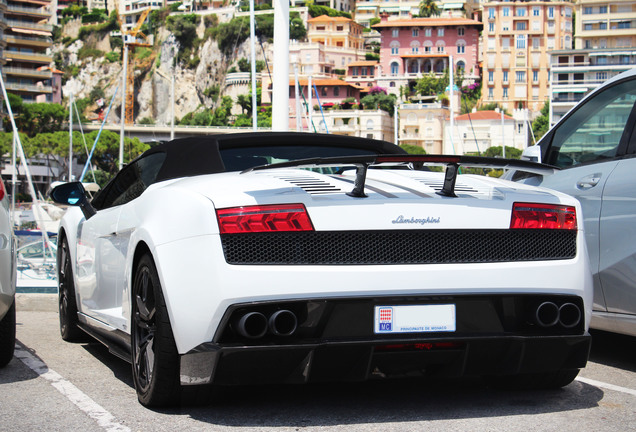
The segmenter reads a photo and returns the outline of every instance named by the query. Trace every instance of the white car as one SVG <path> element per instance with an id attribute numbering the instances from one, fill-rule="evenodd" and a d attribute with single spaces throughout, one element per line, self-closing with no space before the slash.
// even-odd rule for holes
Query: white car
<path id="1" fill-rule="evenodd" d="M 11 360 L 13 356 L 15 344 L 16 321 L 15 300 L 16 272 L 15 255 L 15 242 L 9 214 L 9 202 L 4 184 L 0 178 L 0 367 L 6 366 Z"/>
<path id="2" fill-rule="evenodd" d="M 260 133 L 222 135 L 183 139 L 156 146 L 126 166 L 90 203 L 79 182 L 60 186 L 51 193 L 54 201 L 72 206 L 62 220 L 57 246 L 61 333 L 65 340 L 77 340 L 83 330 L 133 364 L 133 380 L 141 403 L 148 406 L 184 403 L 230 385 L 362 380 L 398 376 L 483 376 L 493 383 L 522 387 L 561 387 L 571 382 L 587 361 L 590 344 L 588 330 L 592 300 L 591 279 L 578 202 L 568 196 L 545 189 L 474 175 L 459 175 L 460 166 L 502 166 L 511 161 L 454 156 L 414 156 L 387 142 L 331 135 L 291 133 Z M 518 163 L 541 172 L 552 169 L 528 162 Z M 429 171 L 427 164 L 445 165 L 446 173 Z"/>
<path id="3" fill-rule="evenodd" d="M 562 118 L 539 142 L 537 146 L 530 147 L 524 151 L 523 158 L 543 161 L 560 169 L 550 174 L 531 174 L 520 171 L 509 171 L 506 177 L 528 184 L 554 189 L 577 198 L 581 204 L 582 213 L 593 278 L 594 292 L 592 328 L 636 336 L 636 243 L 634 239 L 636 208 L 636 189 L 634 185 L 634 172 L 636 168 L 636 135 L 634 128 L 636 121 L 636 68 L 616 76 L 594 90 Z"/>

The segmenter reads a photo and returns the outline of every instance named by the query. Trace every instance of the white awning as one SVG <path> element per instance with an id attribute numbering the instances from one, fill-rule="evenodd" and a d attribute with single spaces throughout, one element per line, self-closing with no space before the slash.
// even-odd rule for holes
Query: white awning
<path id="1" fill-rule="evenodd" d="M 586 93 L 589 89 L 587 88 L 554 88 L 552 93 Z"/>
<path id="2" fill-rule="evenodd" d="M 636 55 L 636 51 L 624 51 L 620 52 L 612 51 L 610 52 L 602 50 L 601 51 L 595 52 L 591 52 L 590 51 L 589 56 L 604 56 L 609 57 L 619 55 Z"/>

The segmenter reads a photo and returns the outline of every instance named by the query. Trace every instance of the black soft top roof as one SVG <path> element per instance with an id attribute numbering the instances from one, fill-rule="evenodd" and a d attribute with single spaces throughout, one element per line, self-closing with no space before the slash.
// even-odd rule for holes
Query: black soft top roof
<path id="1" fill-rule="evenodd" d="M 332 147 L 340 148 L 345 147 L 368 151 L 378 154 L 405 154 L 406 152 L 398 146 L 385 141 L 337 135 L 295 132 L 252 132 L 250 133 L 221 134 L 179 139 L 157 145 L 140 156 L 141 158 L 154 153 L 166 153 L 165 161 L 159 172 L 155 181 L 161 181 L 176 178 L 224 172 L 226 169 L 221 154 L 221 150 L 251 147 L 286 146 L 309 146 Z"/>

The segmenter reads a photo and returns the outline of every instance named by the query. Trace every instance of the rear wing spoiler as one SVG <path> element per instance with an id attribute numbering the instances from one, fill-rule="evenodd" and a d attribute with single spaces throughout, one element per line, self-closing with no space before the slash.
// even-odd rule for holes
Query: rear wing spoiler
<path id="1" fill-rule="evenodd" d="M 242 171 L 242 174 L 254 171 L 282 168 L 341 166 L 353 165 L 356 169 L 356 177 L 353 190 L 346 194 L 353 197 L 362 198 L 367 196 L 364 192 L 367 171 L 370 166 L 405 164 L 411 164 L 412 169 L 420 169 L 424 166 L 446 166 L 444 183 L 439 195 L 450 197 L 456 197 L 454 190 L 460 167 L 469 167 L 503 169 L 517 169 L 532 173 L 543 175 L 550 175 L 560 169 L 555 166 L 528 161 L 487 157 L 456 155 L 425 155 L 391 154 L 389 155 L 367 155 L 302 159 L 279 163 L 258 166 Z"/>

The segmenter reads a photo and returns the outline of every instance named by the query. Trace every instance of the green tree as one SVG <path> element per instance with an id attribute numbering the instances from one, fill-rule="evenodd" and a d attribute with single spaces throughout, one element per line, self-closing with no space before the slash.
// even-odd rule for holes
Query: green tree
<path id="1" fill-rule="evenodd" d="M 119 134 L 108 130 L 103 130 L 96 146 L 92 161 L 95 167 L 111 175 L 117 173 L 119 169 L 119 156 L 120 138 Z M 128 163 L 142 153 L 150 148 L 150 145 L 143 143 L 137 138 L 124 138 L 124 163 Z M 89 148 L 93 144 L 99 131 L 94 131 L 86 134 L 86 138 Z M 86 159 L 85 156 L 81 158 L 81 162 L 85 163 Z"/>
<path id="2" fill-rule="evenodd" d="M 427 17 L 438 16 L 440 15 L 440 11 L 435 0 L 422 0 L 419 5 L 419 12 L 421 17 Z"/>
<path id="3" fill-rule="evenodd" d="M 308 7 L 309 15 L 313 18 L 320 16 L 325 15 L 332 17 L 343 17 L 351 19 L 351 14 L 347 12 L 340 11 L 327 7 L 328 6 L 317 5 L 312 1 L 307 1 L 306 6 Z"/>
<path id="4" fill-rule="evenodd" d="M 484 104 L 480 106 L 477 110 L 480 111 L 493 111 L 497 109 L 498 109 L 502 110 L 498 103 L 493 102 L 492 103 Z M 510 116 L 510 113 L 506 110 L 508 109 L 503 109 L 503 111 L 505 115 Z"/>
<path id="5" fill-rule="evenodd" d="M 199 37 L 198 39 L 196 29 L 200 19 L 199 15 L 194 14 L 188 14 L 184 15 L 171 15 L 166 18 L 166 28 L 172 32 L 179 43 L 180 47 L 177 57 L 180 62 L 185 63 L 189 61 L 191 56 L 191 53 L 196 50 L 200 42 Z"/>
<path id="6" fill-rule="evenodd" d="M 416 155 L 420 154 L 425 155 L 426 151 L 422 147 L 414 145 L 404 144 L 402 144 L 399 146 L 410 154 L 416 154 Z"/>
<path id="7" fill-rule="evenodd" d="M 494 146 L 488 148 L 483 154 L 483 156 L 490 157 L 502 157 L 503 155 L 501 146 Z M 506 159 L 520 159 L 522 151 L 514 147 L 506 146 Z"/>
<path id="8" fill-rule="evenodd" d="M 540 112 L 540 116 L 535 119 L 532 124 L 532 129 L 534 136 L 537 141 L 548 131 L 550 127 L 549 112 L 550 112 L 549 105 L 549 101 L 546 101 Z"/>
<path id="9" fill-rule="evenodd" d="M 293 12 L 295 13 L 290 14 L 290 25 L 289 29 L 290 35 L 290 39 L 295 40 L 302 40 L 306 38 L 307 32 L 303 21 L 297 12 Z"/>
<path id="10" fill-rule="evenodd" d="M 217 41 L 218 46 L 220 50 L 225 56 L 230 57 L 234 52 L 235 48 L 249 38 L 249 21 L 247 17 L 236 17 L 227 23 L 221 23 L 217 26 L 213 28 L 209 28 L 210 36 Z"/>
<path id="11" fill-rule="evenodd" d="M 252 95 L 242 94 L 237 96 L 236 104 L 237 103 L 240 107 L 241 105 L 242 112 L 243 114 L 252 112 L 251 111 L 252 103 L 251 96 Z"/>
<path id="12" fill-rule="evenodd" d="M 45 103 L 24 104 L 19 97 L 9 93 L 9 100 L 18 130 L 27 133 L 31 138 L 39 133 L 51 132 L 62 129 L 62 124 L 68 117 L 68 112 L 60 104 Z M 10 122 L 5 122 L 6 127 L 11 127 Z"/>
<path id="13" fill-rule="evenodd" d="M 250 72 L 251 68 L 250 69 L 250 64 L 251 62 L 245 58 L 242 58 L 238 60 L 238 65 L 240 72 Z"/>
<path id="14" fill-rule="evenodd" d="M 229 96 L 224 96 L 222 99 L 221 106 L 217 107 L 214 111 L 211 123 L 212 126 L 228 126 L 229 118 L 233 104 L 232 98 Z"/>
<path id="15" fill-rule="evenodd" d="M 380 109 L 390 114 L 392 117 L 394 113 L 394 108 L 397 97 L 392 94 L 388 95 L 380 92 L 381 93 L 370 94 L 362 98 L 360 102 L 364 107 L 364 109 Z"/>
<path id="16" fill-rule="evenodd" d="M 415 94 L 422 96 L 430 96 L 438 94 L 439 80 L 432 72 L 418 80 L 414 89 Z"/>

